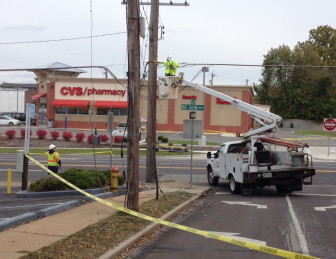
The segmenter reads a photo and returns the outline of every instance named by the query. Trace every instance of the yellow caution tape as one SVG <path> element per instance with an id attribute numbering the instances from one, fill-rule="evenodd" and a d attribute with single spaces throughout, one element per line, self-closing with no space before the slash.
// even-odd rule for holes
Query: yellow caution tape
<path id="1" fill-rule="evenodd" d="M 222 241 L 236 245 L 275 255 L 282 257 L 296 259 L 319 259 L 319 258 L 288 251 L 268 246 L 266 246 L 234 238 L 220 235 L 188 227 L 178 224 L 158 219 L 136 212 L 117 205 L 107 201 L 99 198 L 84 191 L 65 180 L 41 164 L 29 155 L 25 154 L 25 156 L 58 179 L 74 189 L 91 198 L 99 202 L 116 209 L 127 213 L 131 215 L 164 225 L 196 234 L 206 237 Z"/>

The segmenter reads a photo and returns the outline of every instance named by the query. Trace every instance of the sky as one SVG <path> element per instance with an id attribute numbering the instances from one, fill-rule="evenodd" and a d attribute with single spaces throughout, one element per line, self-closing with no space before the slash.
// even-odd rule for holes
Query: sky
<path id="1" fill-rule="evenodd" d="M 198 63 L 207 64 L 211 63 L 240 64 L 262 64 L 264 55 L 271 49 L 283 44 L 293 47 L 300 41 L 308 40 L 310 30 L 326 24 L 336 29 L 335 11 L 336 7 L 336 0 L 225 0 L 188 0 L 189 7 L 167 6 L 160 6 L 160 25 L 164 25 L 164 40 L 159 40 L 158 59 L 164 61 L 169 53 L 178 63 Z M 87 39 L 42 43 L 18 44 L 2 44 L 17 42 L 61 39 L 90 36 L 92 27 L 92 36 L 97 35 L 126 32 L 126 23 L 125 6 L 121 4 L 121 0 L 92 0 L 92 23 L 91 23 L 90 0 L 0 0 L 0 69 L 33 68 L 55 62 L 59 62 L 72 66 L 88 66 L 92 65 L 107 66 L 118 78 L 124 78 L 127 70 L 126 48 L 127 34 L 123 33 L 105 37 L 93 38 L 91 51 L 91 40 Z M 211 73 L 215 73 L 214 85 L 245 85 L 248 78 L 249 85 L 258 84 L 261 76 L 261 68 L 212 66 L 209 73 L 206 73 L 205 81 L 208 85 Z M 34 74 L 30 72 L 0 72 L 0 82 L 17 83 L 35 83 Z M 191 80 L 203 66 L 194 66 L 177 70 L 185 73 L 185 79 Z M 141 62 L 148 62 L 148 47 L 147 38 L 141 40 Z M 102 69 L 86 69 L 87 72 L 79 77 L 89 77 L 100 78 L 104 77 Z M 150 6 L 141 6 L 141 15 L 150 19 Z M 158 76 L 164 76 L 164 68 L 158 68 Z M 194 82 L 202 83 L 204 76 L 200 75 Z M 172 0 L 176 3 L 183 3 L 185 0 Z M 159 0 L 164 3 L 170 0 Z"/>

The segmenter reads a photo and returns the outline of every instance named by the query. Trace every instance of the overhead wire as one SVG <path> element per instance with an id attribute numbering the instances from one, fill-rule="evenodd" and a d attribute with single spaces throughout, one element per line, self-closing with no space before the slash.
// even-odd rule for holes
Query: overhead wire
<path id="1" fill-rule="evenodd" d="M 104 34 L 92 36 L 88 36 L 71 38 L 58 39 L 50 40 L 29 41 L 15 42 L 1 42 L 0 45 L 6 45 L 23 44 L 42 43 L 52 42 L 65 41 L 77 40 L 84 39 L 89 39 L 97 37 L 102 37 L 115 35 L 128 33 L 126 32 L 118 32 L 116 33 Z"/>

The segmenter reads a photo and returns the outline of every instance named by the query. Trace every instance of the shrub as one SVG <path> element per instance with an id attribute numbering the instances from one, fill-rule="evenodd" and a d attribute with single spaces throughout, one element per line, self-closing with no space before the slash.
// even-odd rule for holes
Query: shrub
<path id="1" fill-rule="evenodd" d="M 77 133 L 75 136 L 77 142 L 82 142 L 85 138 L 85 134 L 81 132 L 82 133 Z"/>
<path id="2" fill-rule="evenodd" d="M 122 143 L 123 141 L 123 136 L 114 136 L 113 139 L 115 143 Z"/>
<path id="3" fill-rule="evenodd" d="M 158 136 L 158 140 L 162 140 L 164 137 L 165 136 Z"/>
<path id="4" fill-rule="evenodd" d="M 188 144 L 184 143 L 180 146 L 186 147 L 187 145 Z"/>
<path id="5" fill-rule="evenodd" d="M 105 143 L 106 142 L 110 139 L 109 138 L 107 135 L 102 134 L 101 137 L 101 142 Z"/>
<path id="6" fill-rule="evenodd" d="M 168 141 L 168 139 L 169 138 L 166 137 L 162 138 L 162 142 L 165 143 L 169 142 Z"/>
<path id="7" fill-rule="evenodd" d="M 17 133 L 16 130 L 7 130 L 5 133 L 5 134 L 8 138 L 9 139 L 13 139 Z"/>
<path id="8" fill-rule="evenodd" d="M 294 126 L 292 122 L 290 125 L 290 128 L 294 128 Z"/>
<path id="9" fill-rule="evenodd" d="M 282 120 L 279 127 L 282 128 L 283 128 L 283 123 Z"/>
<path id="10" fill-rule="evenodd" d="M 60 133 L 57 131 L 51 131 L 50 134 L 52 138 L 52 139 L 56 140 L 58 137 L 59 139 Z"/>
<path id="11" fill-rule="evenodd" d="M 87 137 L 87 142 L 90 144 L 92 144 L 92 138 L 93 140 L 92 134 Z"/>
<path id="12" fill-rule="evenodd" d="M 174 146 L 172 142 L 170 142 L 169 141 L 168 146 Z"/>
<path id="13" fill-rule="evenodd" d="M 71 168 L 58 174 L 59 176 L 68 181 L 76 186 L 81 189 L 86 189 L 99 188 L 101 187 L 100 182 L 104 188 L 110 183 L 111 175 L 111 170 L 101 171 L 89 170 L 85 171 L 79 168 Z M 54 177 L 49 175 L 49 176 L 44 177 L 35 182 L 31 183 L 30 188 L 29 186 L 29 191 L 38 192 L 48 191 L 69 190 L 73 189 L 67 185 Z"/>
<path id="14" fill-rule="evenodd" d="M 21 129 L 20 132 L 22 140 L 23 139 L 25 139 L 25 129 Z M 30 136 L 32 136 L 32 130 L 30 130 Z"/>
<path id="15" fill-rule="evenodd" d="M 64 131 L 62 134 L 62 138 L 67 141 L 70 141 L 73 137 L 73 136 L 72 132 L 68 132 Z"/>
<path id="16" fill-rule="evenodd" d="M 37 134 L 39 140 L 40 139 L 45 139 L 47 134 L 47 131 L 42 129 L 38 130 L 36 134 Z"/>

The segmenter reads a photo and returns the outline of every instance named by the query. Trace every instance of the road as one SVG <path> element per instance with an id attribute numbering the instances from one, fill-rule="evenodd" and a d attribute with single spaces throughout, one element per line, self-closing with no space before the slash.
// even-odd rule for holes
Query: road
<path id="1" fill-rule="evenodd" d="M 328 138 L 319 136 L 297 135 L 293 135 L 292 132 L 298 129 L 287 129 L 281 128 L 276 133 L 275 137 L 280 138 L 285 138 L 295 140 L 306 143 L 307 141 L 309 144 L 309 146 L 323 146 L 328 147 Z M 206 141 L 208 142 L 223 143 L 229 141 L 234 141 L 238 138 L 227 137 L 229 136 L 224 136 L 220 133 L 214 133 L 206 132 Z M 183 134 L 183 132 L 168 132 L 170 133 L 162 132 L 157 132 L 157 136 L 162 135 L 169 138 L 169 140 L 183 140 Z M 24 129 L 24 126 L 13 127 L 5 126 L 0 126 L 0 132 L 1 136 L 5 136 L 6 130 L 11 129 L 15 129 L 17 132 L 17 137 L 21 136 L 20 135 L 20 129 Z M 37 138 L 36 131 L 40 129 L 43 129 L 47 131 L 52 131 L 56 130 L 60 132 L 60 133 L 64 131 L 64 129 L 41 128 L 32 126 L 32 138 Z M 67 131 L 71 131 L 75 137 L 77 132 L 83 132 L 87 135 L 91 134 L 90 130 L 86 129 L 67 129 Z M 107 134 L 107 130 L 98 130 L 98 134 Z M 331 138 L 331 146 L 336 145 L 336 140 Z M 141 135 L 142 140 L 146 138 L 146 132 L 142 132 Z M 49 132 L 45 139 L 51 139 Z M 184 139 L 184 140 L 189 141 L 191 139 Z"/>
<path id="2" fill-rule="evenodd" d="M 190 227 L 223 235 L 230 235 L 263 245 L 267 245 L 286 250 L 303 253 L 322 258 L 336 258 L 336 179 L 335 162 L 315 163 L 317 173 L 313 180 L 313 185 L 303 187 L 303 191 L 286 195 L 277 193 L 274 187 L 266 187 L 262 189 L 258 189 L 256 194 L 244 195 L 230 195 L 228 181 L 220 181 L 218 186 L 212 187 L 213 191 L 207 198 L 209 205 L 201 200 L 197 205 L 193 207 L 186 213 L 178 217 L 174 222 Z M 136 250 L 130 257 L 138 259 L 200 258 L 279 258 L 279 257 L 207 238 L 172 228 L 166 228 L 158 234 L 150 244 Z"/>

